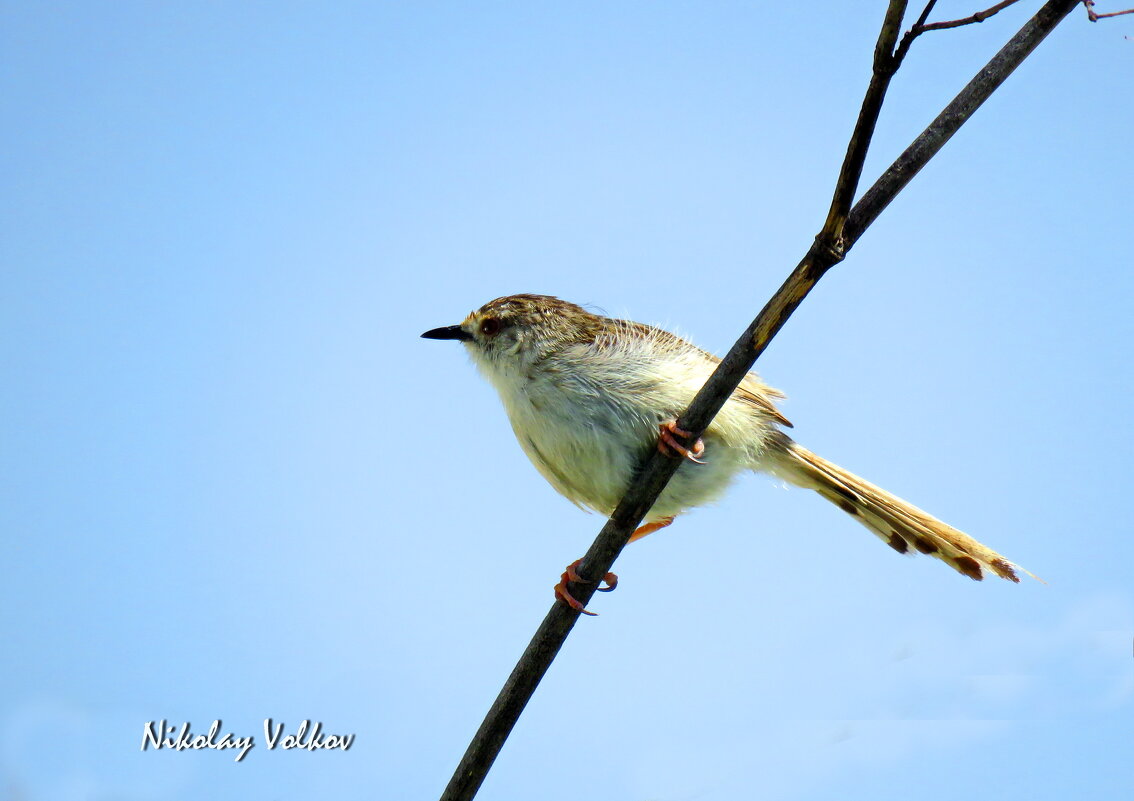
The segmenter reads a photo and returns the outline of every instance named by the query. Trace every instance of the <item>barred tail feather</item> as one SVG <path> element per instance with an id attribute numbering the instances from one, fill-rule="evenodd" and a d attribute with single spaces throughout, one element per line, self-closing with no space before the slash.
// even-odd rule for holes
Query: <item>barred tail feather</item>
<path id="1" fill-rule="evenodd" d="M 800 446 L 785 435 L 773 445 L 774 474 L 798 486 L 814 490 L 855 518 L 901 554 L 920 552 L 934 556 L 973 580 L 982 580 L 985 570 L 1013 582 L 1020 582 L 1015 570 L 1020 568 L 978 541 L 891 494 Z"/>

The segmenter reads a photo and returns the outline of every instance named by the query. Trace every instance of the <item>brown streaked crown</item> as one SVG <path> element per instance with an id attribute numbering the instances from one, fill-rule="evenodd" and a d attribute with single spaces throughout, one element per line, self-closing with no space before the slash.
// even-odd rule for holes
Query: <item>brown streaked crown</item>
<path id="1" fill-rule="evenodd" d="M 604 319 L 587 311 L 580 306 L 552 296 L 532 294 L 517 294 L 493 299 L 469 315 L 478 321 L 497 320 L 502 328 L 517 325 L 522 327 L 542 329 L 557 339 L 578 341 L 592 339 L 601 330 Z"/>

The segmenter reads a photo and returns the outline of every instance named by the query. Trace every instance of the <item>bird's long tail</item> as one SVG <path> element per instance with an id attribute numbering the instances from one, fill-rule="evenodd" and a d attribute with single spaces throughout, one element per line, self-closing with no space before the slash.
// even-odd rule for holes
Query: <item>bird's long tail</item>
<path id="1" fill-rule="evenodd" d="M 853 516 L 898 552 L 904 554 L 918 552 L 929 554 L 945 562 L 961 573 L 975 580 L 982 580 L 985 570 L 1017 583 L 1017 566 L 980 542 L 893 495 L 805 449 L 782 433 L 772 444 L 775 475 L 803 488 L 812 489 Z"/>

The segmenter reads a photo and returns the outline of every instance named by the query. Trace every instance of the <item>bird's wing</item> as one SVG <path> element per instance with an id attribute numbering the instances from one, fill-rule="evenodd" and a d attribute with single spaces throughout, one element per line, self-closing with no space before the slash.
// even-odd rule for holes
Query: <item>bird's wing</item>
<path id="1" fill-rule="evenodd" d="M 776 407 L 772 399 L 782 399 L 786 397 L 784 393 L 764 384 L 757 374 L 749 372 L 733 394 L 736 399 L 753 407 L 775 422 L 791 429 L 793 425 Z M 611 324 L 606 333 L 611 336 L 618 328 L 636 330 L 640 335 L 652 338 L 657 342 L 672 346 L 674 350 L 692 349 L 700 353 L 715 369 L 721 360 L 713 354 L 706 352 L 677 336 L 663 329 L 632 321 L 622 320 L 614 320 L 607 318 Z"/>

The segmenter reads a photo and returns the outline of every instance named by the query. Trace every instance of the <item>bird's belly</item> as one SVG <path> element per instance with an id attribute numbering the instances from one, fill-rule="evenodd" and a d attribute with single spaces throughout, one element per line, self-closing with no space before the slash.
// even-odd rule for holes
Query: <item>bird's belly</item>
<path id="1" fill-rule="evenodd" d="M 510 414 L 513 427 L 522 448 L 539 471 L 557 491 L 578 505 L 607 514 L 611 512 L 623 493 L 636 466 L 640 443 L 617 433 L 618 429 L 595 420 L 567 419 L 560 415 L 543 412 L 530 414 L 521 409 Z"/>
<path id="2" fill-rule="evenodd" d="M 612 411 L 604 414 L 592 404 L 581 414 L 524 403 L 509 409 L 509 415 L 520 445 L 539 471 L 557 491 L 578 505 L 609 515 L 625 493 L 633 476 L 657 445 L 659 420 L 627 419 Z M 647 522 L 677 514 L 689 508 L 713 501 L 723 493 L 736 473 L 745 468 L 742 456 L 711 435 L 705 435 L 705 464 L 683 463 L 645 518 Z"/>

